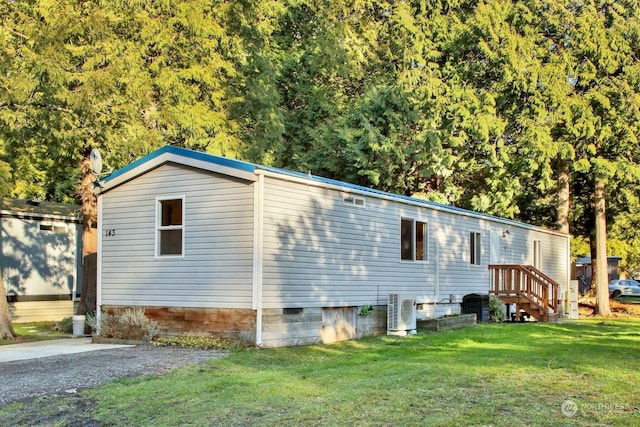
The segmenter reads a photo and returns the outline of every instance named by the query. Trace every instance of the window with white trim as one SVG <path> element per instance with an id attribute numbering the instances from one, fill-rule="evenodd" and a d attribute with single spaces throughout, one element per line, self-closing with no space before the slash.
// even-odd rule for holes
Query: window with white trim
<path id="1" fill-rule="evenodd" d="M 470 258 L 469 260 L 471 265 L 481 265 L 481 233 L 471 231 L 469 237 Z"/>
<path id="2" fill-rule="evenodd" d="M 175 198 L 158 199 L 157 204 L 157 213 L 156 228 L 157 232 L 156 241 L 156 256 L 184 256 L 184 197 Z"/>
<path id="3" fill-rule="evenodd" d="M 65 233 L 69 230 L 67 224 L 63 223 L 55 223 L 41 222 L 39 225 L 39 231 L 44 232 Z"/>
<path id="4" fill-rule="evenodd" d="M 361 197 L 354 196 L 349 194 L 345 195 L 343 195 L 343 204 L 348 206 L 365 207 L 365 199 Z"/>
<path id="5" fill-rule="evenodd" d="M 407 218 L 401 218 L 401 260 L 410 261 L 428 261 L 428 223 Z"/>

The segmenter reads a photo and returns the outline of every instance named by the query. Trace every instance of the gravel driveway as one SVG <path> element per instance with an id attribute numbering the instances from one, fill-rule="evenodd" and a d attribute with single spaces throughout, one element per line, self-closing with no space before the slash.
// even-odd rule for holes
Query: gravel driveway
<path id="1" fill-rule="evenodd" d="M 35 398 L 52 394 L 65 395 L 73 395 L 82 389 L 95 387 L 103 383 L 122 378 L 150 375 L 161 375 L 173 369 L 206 362 L 213 359 L 223 357 L 224 353 L 211 350 L 188 349 L 176 347 L 157 347 L 146 345 L 138 345 L 133 347 L 128 347 L 49 357 L 0 363 L 0 408 L 17 401 L 29 401 Z"/>

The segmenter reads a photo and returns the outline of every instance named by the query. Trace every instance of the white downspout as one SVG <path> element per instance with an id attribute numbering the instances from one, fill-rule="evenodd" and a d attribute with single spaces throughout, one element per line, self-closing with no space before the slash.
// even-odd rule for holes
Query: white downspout
<path id="1" fill-rule="evenodd" d="M 434 290 L 436 303 L 440 301 L 440 249 L 441 243 L 440 241 L 441 237 L 441 233 L 440 228 L 436 226 L 434 229 L 434 233 L 435 237 L 434 242 L 435 247 L 434 250 L 434 260 L 435 264 L 434 268 L 435 286 Z"/>
<path id="2" fill-rule="evenodd" d="M 566 259 L 566 263 L 567 273 L 565 289 L 565 297 L 564 297 L 567 303 L 563 308 L 565 318 L 570 318 L 571 306 L 571 302 L 573 297 L 571 291 L 571 277 L 572 273 L 571 252 L 571 238 L 569 233 L 567 236 Z M 564 300 L 559 303 L 564 303 Z M 578 292 L 578 289 L 575 290 Z"/>
<path id="3" fill-rule="evenodd" d="M 96 266 L 96 329 L 97 327 L 96 333 L 100 336 L 101 313 L 102 299 L 102 261 L 103 247 L 102 249 L 103 241 L 103 223 L 102 200 L 103 195 L 98 195 L 97 200 L 97 243 Z"/>
<path id="4" fill-rule="evenodd" d="M 567 272 L 567 280 L 566 285 L 567 293 L 571 282 L 571 239 L 570 235 L 567 235 L 567 249 L 566 258 L 567 266 L 566 264 Z"/>
<path id="5" fill-rule="evenodd" d="M 262 298 L 263 276 L 263 246 L 264 202 L 264 176 L 260 170 L 256 170 L 258 180 L 254 187 L 254 239 L 253 262 L 253 284 L 252 309 L 256 310 L 256 329 L 255 344 L 259 347 L 263 346 L 262 337 Z"/>

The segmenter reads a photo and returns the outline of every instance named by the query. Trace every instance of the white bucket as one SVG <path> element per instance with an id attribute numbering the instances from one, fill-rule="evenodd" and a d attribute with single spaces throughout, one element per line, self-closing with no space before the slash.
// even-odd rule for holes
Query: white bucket
<path id="1" fill-rule="evenodd" d="M 73 325 L 73 335 L 76 336 L 81 336 L 85 335 L 85 315 L 74 315 L 72 319 Z"/>

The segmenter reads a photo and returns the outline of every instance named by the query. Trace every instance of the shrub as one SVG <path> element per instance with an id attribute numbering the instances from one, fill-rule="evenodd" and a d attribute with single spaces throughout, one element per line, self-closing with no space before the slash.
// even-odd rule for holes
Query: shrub
<path id="1" fill-rule="evenodd" d="M 144 314 L 145 310 L 141 307 L 127 308 L 123 310 L 116 310 L 112 313 L 102 313 L 98 330 L 101 337 L 109 338 L 137 340 L 145 340 L 149 341 L 158 335 L 159 331 L 158 323 L 156 321 L 146 318 Z M 94 325 L 90 325 L 94 328 Z"/>
<path id="2" fill-rule="evenodd" d="M 499 322 L 504 321 L 506 317 L 505 314 L 505 306 L 503 302 L 495 295 L 491 295 L 489 299 L 489 318 L 491 322 Z"/>
<path id="3" fill-rule="evenodd" d="M 374 312 L 374 308 L 373 305 L 364 305 L 366 306 L 362 306 L 362 307 L 359 314 L 362 316 L 366 316 L 370 315 Z"/>
<path id="4" fill-rule="evenodd" d="M 71 334 L 73 331 L 73 322 L 72 317 L 66 317 L 58 322 L 53 329 L 64 333 Z"/>

